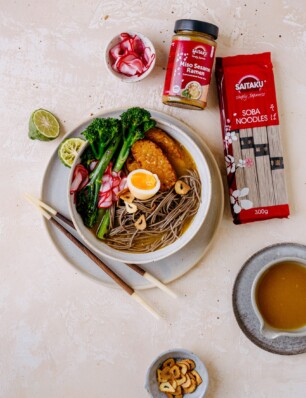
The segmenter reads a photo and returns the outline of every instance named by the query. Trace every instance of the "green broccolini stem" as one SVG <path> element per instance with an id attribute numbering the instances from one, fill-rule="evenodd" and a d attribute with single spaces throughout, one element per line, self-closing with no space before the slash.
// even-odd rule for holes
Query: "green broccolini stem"
<path id="1" fill-rule="evenodd" d="M 85 225 L 90 228 L 96 223 L 97 217 L 97 207 L 99 191 L 101 186 L 102 181 L 102 177 L 105 171 L 113 156 L 116 151 L 121 140 L 121 135 L 118 134 L 112 141 L 106 150 L 95 169 L 90 179 L 90 181 L 82 190 L 78 192 L 77 197 L 77 203 L 80 203 L 79 207 L 77 204 L 77 210 L 81 216 Z"/>
<path id="2" fill-rule="evenodd" d="M 110 211 L 111 210 L 107 209 L 102 219 L 98 228 L 96 236 L 100 239 L 105 239 L 105 235 L 107 234 L 109 228 L 110 218 Z"/>
<path id="3" fill-rule="evenodd" d="M 128 140 L 124 142 L 117 159 L 113 169 L 115 172 L 119 172 L 122 168 L 129 154 L 130 148 L 129 142 Z"/>
<path id="4" fill-rule="evenodd" d="M 98 152 L 97 152 L 94 144 L 90 144 L 93 152 L 95 156 L 96 159 L 100 159 L 99 156 Z"/>
<path id="5" fill-rule="evenodd" d="M 98 178 L 99 179 L 101 184 L 101 179 L 118 145 L 120 140 L 114 140 L 113 142 L 106 151 L 91 175 L 90 180 L 95 182 Z"/>
<path id="6" fill-rule="evenodd" d="M 107 149 L 99 162 L 91 179 L 95 184 L 95 203 L 97 203 L 98 199 L 98 194 L 101 186 L 102 180 L 103 175 L 115 152 L 119 144 L 121 139 L 120 135 L 117 135 L 114 139 L 113 141 Z"/>

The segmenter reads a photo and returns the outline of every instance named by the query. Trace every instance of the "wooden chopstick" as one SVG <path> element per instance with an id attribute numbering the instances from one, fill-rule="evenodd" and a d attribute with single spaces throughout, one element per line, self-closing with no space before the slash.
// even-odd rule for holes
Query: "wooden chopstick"
<path id="1" fill-rule="evenodd" d="M 160 315 L 148 304 L 136 293 L 134 289 L 130 286 L 123 280 L 93 253 L 82 243 L 76 238 L 63 226 L 54 219 L 51 214 L 50 214 L 36 203 L 28 196 L 26 196 L 29 202 L 38 208 L 44 217 L 57 228 L 70 240 L 85 254 L 94 262 L 108 275 L 127 293 L 136 301 L 152 314 L 155 318 L 159 319 Z"/>
<path id="2" fill-rule="evenodd" d="M 177 298 L 176 292 L 174 292 L 151 274 L 143 269 L 138 265 L 126 263 L 123 263 L 142 276 L 150 282 L 155 286 L 159 288 L 173 298 Z M 75 227 L 72 221 L 53 208 L 49 205 L 39 199 L 28 193 L 25 193 L 25 195 L 33 204 L 36 203 L 36 205 L 42 207 L 54 216 L 55 216 L 61 220 L 75 230 Z"/>
<path id="3" fill-rule="evenodd" d="M 28 193 L 24 193 L 24 194 L 28 200 L 29 199 L 33 204 L 35 203 L 46 210 L 54 216 L 55 216 L 64 222 L 72 228 L 75 229 L 75 227 L 72 221 L 66 217 L 50 206 L 39 199 Z"/>
<path id="4" fill-rule="evenodd" d="M 170 296 L 174 298 L 177 298 L 177 294 L 156 278 L 151 274 L 148 272 L 144 270 L 139 266 L 135 264 L 124 263 L 126 265 L 142 276 L 149 281 L 154 285 L 162 290 Z"/>

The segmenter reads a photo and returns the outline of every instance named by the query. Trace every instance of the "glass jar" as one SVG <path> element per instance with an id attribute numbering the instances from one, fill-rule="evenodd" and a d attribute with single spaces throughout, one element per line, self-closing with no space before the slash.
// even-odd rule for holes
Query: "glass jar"
<path id="1" fill-rule="evenodd" d="M 164 104 L 178 107 L 201 110 L 205 108 L 207 104 L 207 95 L 211 77 L 216 47 L 216 41 L 218 34 L 218 27 L 209 23 L 195 20 L 183 19 L 175 22 L 174 30 L 175 34 L 172 39 L 168 61 L 162 100 Z"/>

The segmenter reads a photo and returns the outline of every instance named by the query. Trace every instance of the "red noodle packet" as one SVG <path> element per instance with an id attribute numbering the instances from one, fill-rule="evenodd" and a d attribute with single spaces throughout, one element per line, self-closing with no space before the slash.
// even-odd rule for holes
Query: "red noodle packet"
<path id="1" fill-rule="evenodd" d="M 231 207 L 234 223 L 238 224 L 274 218 L 283 218 L 289 216 L 289 209 L 284 172 L 283 152 L 280 139 L 279 122 L 271 54 L 267 53 L 248 55 L 241 55 L 216 59 L 216 75 L 219 99 L 223 140 Z"/>

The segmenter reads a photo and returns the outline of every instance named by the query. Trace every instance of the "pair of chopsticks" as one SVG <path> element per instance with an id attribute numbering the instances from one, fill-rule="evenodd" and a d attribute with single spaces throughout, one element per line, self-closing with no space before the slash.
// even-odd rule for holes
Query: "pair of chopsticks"
<path id="1" fill-rule="evenodd" d="M 158 319 L 160 318 L 159 314 L 139 296 L 131 286 L 130 286 L 123 280 L 110 268 L 93 253 L 78 239 L 67 230 L 63 225 L 56 221 L 54 217 L 56 217 L 72 228 L 75 229 L 72 221 L 47 204 L 31 195 L 29 193 L 25 193 L 26 199 L 36 207 L 37 207 L 45 218 L 56 227 L 96 264 L 108 275 L 127 293 L 136 301 L 140 304 L 154 316 Z M 176 299 L 177 295 L 159 280 L 136 264 L 129 264 L 123 263 L 126 265 L 149 281 L 154 285 L 159 288 L 172 297 Z"/>

